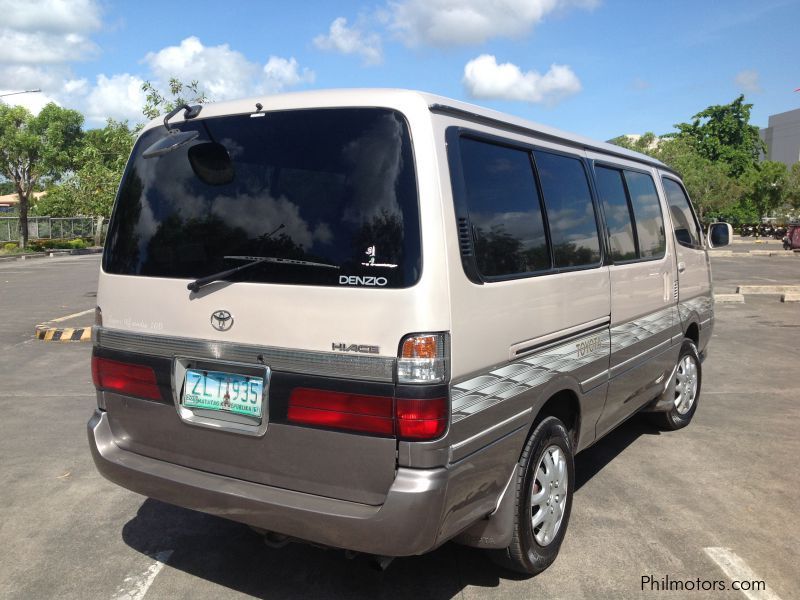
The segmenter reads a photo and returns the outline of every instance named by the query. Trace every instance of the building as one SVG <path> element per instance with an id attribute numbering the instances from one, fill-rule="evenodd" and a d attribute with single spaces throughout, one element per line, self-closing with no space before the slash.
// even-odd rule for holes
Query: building
<path id="1" fill-rule="evenodd" d="M 760 136 L 767 146 L 766 159 L 785 163 L 790 168 L 795 163 L 800 161 L 800 109 L 793 110 L 769 116 L 767 127 L 760 130 Z"/>

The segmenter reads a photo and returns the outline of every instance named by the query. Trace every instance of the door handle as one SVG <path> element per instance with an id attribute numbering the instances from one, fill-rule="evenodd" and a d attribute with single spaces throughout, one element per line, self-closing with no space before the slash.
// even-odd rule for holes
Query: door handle
<path id="1" fill-rule="evenodd" d="M 686 267 L 685 263 L 683 262 L 679 262 L 677 266 L 678 271 L 679 273 L 683 273 L 685 271 Z"/>

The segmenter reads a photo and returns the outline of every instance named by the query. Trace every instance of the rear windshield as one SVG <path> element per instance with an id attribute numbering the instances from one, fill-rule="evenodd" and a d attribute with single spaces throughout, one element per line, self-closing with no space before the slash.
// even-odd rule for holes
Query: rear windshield
<path id="1" fill-rule="evenodd" d="M 337 286 L 408 287 L 418 280 L 421 268 L 418 198 L 410 138 L 406 121 L 399 113 L 386 109 L 313 109 L 193 120 L 176 126 L 183 132 L 198 132 L 196 139 L 149 159 L 144 157 L 156 142 L 169 135 L 163 126 L 146 131 L 137 143 L 121 186 L 109 231 L 104 260 L 104 271 L 115 274 L 193 279 L 211 275 L 263 258 L 269 259 L 224 278 L 231 281 Z"/>

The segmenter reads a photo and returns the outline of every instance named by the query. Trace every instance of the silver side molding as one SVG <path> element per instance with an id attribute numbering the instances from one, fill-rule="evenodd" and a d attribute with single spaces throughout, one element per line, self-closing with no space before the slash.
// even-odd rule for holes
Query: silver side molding
<path id="1" fill-rule="evenodd" d="M 396 359 L 378 356 L 367 356 L 281 348 L 275 347 L 137 333 L 100 327 L 95 327 L 93 334 L 96 345 L 102 348 L 168 358 L 179 356 L 268 366 L 273 370 L 305 374 L 358 379 L 379 382 L 392 382 Z"/>

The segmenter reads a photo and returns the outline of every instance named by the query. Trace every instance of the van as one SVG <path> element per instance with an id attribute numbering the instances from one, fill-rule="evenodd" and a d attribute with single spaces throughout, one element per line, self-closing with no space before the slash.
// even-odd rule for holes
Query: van
<path id="1" fill-rule="evenodd" d="M 648 411 L 665 430 L 685 427 L 697 411 L 702 361 L 715 323 L 707 246 L 727 244 L 731 227 L 715 223 L 706 241 L 680 176 L 648 156 L 442 97 L 403 90 L 313 91 L 179 108 L 141 132 L 124 173 L 110 224 L 99 280 L 92 366 L 98 405 L 87 427 L 93 459 L 102 476 L 141 495 L 245 523 L 277 543 L 296 539 L 382 558 L 422 554 L 450 540 L 486 549 L 503 565 L 533 575 L 554 561 L 567 529 L 575 483 L 574 457 L 637 412 Z"/>

